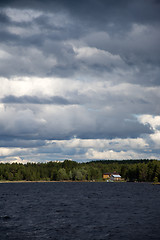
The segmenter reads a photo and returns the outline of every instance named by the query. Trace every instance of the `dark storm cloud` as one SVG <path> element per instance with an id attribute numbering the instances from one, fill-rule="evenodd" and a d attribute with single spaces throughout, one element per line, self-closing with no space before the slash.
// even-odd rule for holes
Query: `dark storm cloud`
<path id="1" fill-rule="evenodd" d="M 154 20 L 160 20 L 159 11 L 160 6 L 159 1 L 153 0 L 141 0 L 137 1 L 123 0 L 115 1 L 117 0 L 83 0 L 79 1 L 69 0 L 46 0 L 45 2 L 42 0 L 34 0 L 30 1 L 20 0 L 15 1 L 9 0 L 7 1 L 1 1 L 0 4 L 1 7 L 13 7 L 22 9 L 26 8 L 43 10 L 52 11 L 68 10 L 72 15 L 74 14 L 86 19 L 96 20 L 103 21 L 106 19 L 111 19 L 118 22 L 119 20 L 127 18 L 130 22 L 135 20 L 141 22 L 145 21 L 150 22 Z"/>
<path id="2" fill-rule="evenodd" d="M 10 19 L 9 18 L 6 14 L 1 11 L 0 14 L 0 22 L 3 26 L 3 23 L 5 25 L 9 23 L 10 23 Z"/>
<path id="3" fill-rule="evenodd" d="M 120 139 L 127 138 L 137 138 L 141 136 L 143 134 L 150 134 L 154 132 L 148 127 L 138 123 L 131 124 L 131 123 L 124 124 L 122 121 L 120 124 L 121 127 L 119 129 L 115 129 L 115 127 L 111 125 L 109 129 L 109 125 L 105 130 L 105 128 L 102 130 L 98 130 L 94 132 L 92 129 L 85 130 L 85 132 L 82 131 L 78 133 L 76 131 L 75 134 L 78 137 L 76 138 L 87 139 L 107 139 L 122 138 Z M 73 136 L 72 134 L 71 138 Z"/>
<path id="4" fill-rule="evenodd" d="M 2 76 L 22 75 L 53 76 L 67 77 L 71 76 L 76 72 L 80 72 L 86 68 L 86 73 L 91 71 L 96 74 L 100 72 L 107 72 L 111 71 L 117 67 L 116 65 L 107 65 L 100 63 L 91 63 L 77 59 L 73 47 L 69 42 L 71 40 L 83 40 L 88 46 L 98 48 L 96 49 L 104 50 L 114 55 L 119 55 L 129 69 L 134 68 L 138 68 L 135 79 L 131 80 L 127 78 L 122 81 L 137 83 L 141 83 L 145 85 L 160 85 L 159 76 L 160 50 L 159 46 L 160 38 L 160 18 L 159 14 L 160 10 L 160 4 L 156 1 L 148 1 L 142 0 L 133 2 L 128 0 L 112 1 L 110 0 L 106 1 L 102 0 L 98 1 L 64 1 L 60 0 L 48 1 L 33 1 L 13 1 L 1 2 L 1 7 L 19 8 L 20 10 L 31 9 L 42 11 L 40 16 L 33 18 L 27 23 L 23 20 L 20 22 L 12 21 L 3 11 L 0 18 L 2 22 L 17 27 L 25 28 L 29 33 L 29 30 L 38 25 L 39 30 L 38 32 L 31 31 L 31 34 L 27 35 L 11 33 L 4 29 L 0 34 L 0 41 L 4 42 L 6 41 L 12 45 L 16 46 L 20 46 L 27 50 L 30 46 L 40 50 L 43 56 L 39 62 L 30 55 L 26 53 L 25 60 L 20 60 L 24 53 L 11 52 L 16 56 L 13 68 L 6 66 L 11 64 L 9 59 L 4 62 L 0 70 Z M 64 17 L 63 24 L 56 24 L 56 16 L 53 20 L 48 13 L 60 14 Z M 49 56 L 56 58 L 57 63 L 53 66 L 43 66 L 43 61 L 47 63 Z M 35 65 L 35 69 L 31 67 Z"/>
<path id="5" fill-rule="evenodd" d="M 15 43 L 19 42 L 19 38 L 20 39 L 18 35 L 9 33 L 9 32 L 4 31 L 0 31 L 0 42 L 8 43 L 9 42 L 10 43 L 17 42 Z"/>
<path id="6" fill-rule="evenodd" d="M 23 9 L 32 9 L 44 11 L 49 12 L 54 12 L 69 13 L 73 18 L 77 19 L 76 24 L 84 22 L 89 25 L 91 24 L 93 28 L 99 27 L 99 30 L 106 29 L 107 24 L 114 23 L 119 26 L 121 26 L 123 32 L 125 31 L 124 26 L 133 23 L 142 23 L 153 24 L 159 23 L 160 19 L 160 14 L 159 16 L 160 9 L 160 5 L 158 1 L 152 0 L 141 0 L 137 1 L 123 0 L 115 1 L 117 0 L 94 0 L 96 1 L 88 0 L 77 1 L 71 0 L 49 0 L 45 1 L 39 0 L 27 1 L 23 0 L 15 1 L 9 0 L 11 1 L 1 1 L 0 7 L 7 7 Z M 46 26 L 46 19 L 44 22 L 44 17 L 41 17 L 36 20 L 43 26 Z M 6 17 L 2 17 L 6 22 Z M 84 26 L 86 29 L 87 25 Z"/>
<path id="7" fill-rule="evenodd" d="M 63 105 L 78 104 L 75 102 L 71 102 L 68 100 L 60 96 L 55 96 L 48 98 L 44 98 L 42 97 L 40 98 L 36 96 L 25 96 L 27 95 L 18 97 L 12 95 L 8 95 L 10 96 L 7 96 L 1 99 L 2 104 L 3 103 L 20 104 L 50 104 Z"/>

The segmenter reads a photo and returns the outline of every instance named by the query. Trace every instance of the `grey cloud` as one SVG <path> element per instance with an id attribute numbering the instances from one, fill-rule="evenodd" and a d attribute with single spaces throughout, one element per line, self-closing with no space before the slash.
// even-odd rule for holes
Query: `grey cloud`
<path id="1" fill-rule="evenodd" d="M 96 110 L 100 111 L 102 109 L 106 107 L 113 109 L 116 113 L 117 111 L 117 115 L 122 116 L 129 118 L 129 116 L 126 116 L 126 112 L 129 115 L 135 114 L 139 115 L 140 114 L 146 114 L 159 115 L 159 105 L 157 104 L 160 100 L 159 92 L 159 88 L 153 88 L 151 89 L 147 87 L 144 87 L 140 85 L 134 86 L 136 85 L 127 85 L 122 87 L 121 85 L 117 85 L 110 89 L 107 89 L 107 87 L 104 87 L 104 90 L 99 91 L 94 88 L 94 90 L 90 90 L 84 93 L 84 92 L 79 90 L 75 91 L 69 91 L 68 90 L 67 95 L 69 95 L 74 102 L 75 100 L 81 105 L 88 107 L 88 109 Z"/>
<path id="2" fill-rule="evenodd" d="M 1 99 L 2 104 L 3 103 L 20 104 L 49 104 L 64 105 L 77 104 L 77 102 L 73 102 L 64 98 L 65 97 L 55 96 L 47 98 L 43 98 L 43 97 L 40 98 L 36 96 L 26 96 L 28 95 L 18 97 L 11 95 L 10 95 Z"/>
<path id="3" fill-rule="evenodd" d="M 78 133 L 76 131 L 75 134 L 78 138 L 85 139 L 107 139 L 122 138 L 120 139 L 127 138 L 137 138 L 141 136 L 143 134 L 149 134 L 154 132 L 150 130 L 149 127 L 143 126 L 143 125 L 138 123 L 130 124 L 124 124 L 123 122 L 119 124 L 120 129 L 115 129 L 115 127 L 113 126 L 107 126 L 109 127 L 100 131 L 99 130 L 95 132 L 92 130 L 86 129 L 84 132 L 82 131 Z M 112 128 L 109 128 L 110 127 Z"/>
<path id="4" fill-rule="evenodd" d="M 43 140 L 28 140 L 30 141 L 21 139 L 19 140 L 20 139 L 15 139 L 11 137 L 10 139 L 8 138 L 4 139 L 0 138 L 0 146 L 3 147 L 7 147 L 12 148 L 10 147 L 23 148 L 36 148 L 41 147 L 46 145 L 46 142 Z"/>
<path id="5" fill-rule="evenodd" d="M 59 146 L 58 144 L 54 143 L 53 145 L 49 144 L 47 147 L 47 145 L 42 148 L 41 148 L 39 152 L 44 154 L 44 153 L 48 155 L 52 155 L 50 156 L 53 157 L 53 154 L 57 154 L 58 157 L 58 153 L 61 157 L 63 155 L 65 159 L 66 154 L 67 155 L 71 157 L 75 155 L 80 155 L 86 153 L 87 149 L 83 148 L 84 149 L 80 148 L 68 148 L 63 145 L 61 147 L 61 145 Z"/>
<path id="6" fill-rule="evenodd" d="M 14 108 L 7 108 L 3 111 L 1 111 L 0 122 L 0 135 L 1 139 L 7 139 L 15 138 L 26 139 L 37 139 L 38 132 L 39 128 L 43 127 L 44 123 L 42 119 L 40 119 L 36 118 L 35 113 L 29 109 L 21 110 L 18 111 Z"/>
<path id="7" fill-rule="evenodd" d="M 18 40 L 20 39 L 18 35 L 9 33 L 10 32 L 4 31 L 0 31 L 0 42 L 6 43 L 10 42 L 9 43 L 20 41 Z"/>
<path id="8" fill-rule="evenodd" d="M 89 46 L 104 50 L 110 52 L 110 53 L 119 55 L 126 65 L 126 67 L 120 67 L 125 71 L 127 66 L 129 71 L 134 71 L 134 80 L 132 77 L 131 82 L 134 83 L 141 83 L 144 85 L 159 85 L 160 83 L 159 79 L 160 71 L 159 67 L 160 59 L 160 50 L 158 42 L 160 41 L 159 27 L 157 25 L 155 28 L 152 26 L 139 26 L 135 26 L 135 31 L 141 31 L 138 34 L 133 30 L 122 36 L 118 34 L 112 35 L 114 36 L 107 35 L 103 33 L 96 33 L 86 36 L 85 40 Z M 122 80 L 130 83 L 130 79 L 126 77 Z M 139 29 L 144 28 L 142 27 L 146 28 L 144 32 Z"/>
<path id="9" fill-rule="evenodd" d="M 4 58 L 0 66 L 0 75 L 8 77 L 13 76 L 18 76 L 22 75 L 27 76 L 60 76 L 64 77 L 73 75 L 76 70 L 80 68 L 79 64 L 75 58 L 75 54 L 73 48 L 70 44 L 64 44 L 62 41 L 58 42 L 56 39 L 50 40 L 51 36 L 49 37 L 38 34 L 23 38 L 15 34 L 11 34 L 6 32 L 1 32 L 2 36 L 1 40 L 4 43 L 8 42 L 11 44 L 3 49 L 10 53 L 10 57 Z"/>
<path id="10" fill-rule="evenodd" d="M 104 116 L 102 112 L 100 116 L 101 117 L 96 117 L 95 121 L 95 125 L 93 129 L 89 126 L 85 128 L 80 130 L 77 135 L 78 138 L 87 139 L 98 139 L 96 138 L 103 139 L 126 138 L 135 138 L 139 137 L 143 134 L 148 134 L 153 133 L 153 130 L 149 128 L 151 127 L 149 125 L 145 125 L 141 124 L 137 121 L 136 120 L 131 118 L 127 119 L 123 118 L 117 114 L 113 114 L 109 116 L 106 113 Z M 94 116 L 93 114 L 92 119 Z"/>
<path id="11" fill-rule="evenodd" d="M 98 112 L 94 111 L 90 111 L 82 107 L 75 107 L 71 105 L 65 107 L 60 109 L 49 108 L 39 111 L 35 111 L 36 109 L 32 111 L 28 109 L 25 110 L 13 111 L 13 106 L 9 111 L 9 107 L 5 113 L 1 113 L 0 126 L 1 131 L 0 134 L 2 140 L 4 136 L 8 136 L 14 139 L 30 139 L 34 140 L 39 139 L 43 140 L 48 139 L 69 139 L 76 135 L 79 138 L 87 138 L 85 139 L 94 138 L 104 138 L 109 139 L 118 137 L 125 138 L 130 137 L 134 138 L 138 137 L 142 134 L 148 134 L 153 132 L 150 128 L 150 126 L 140 124 L 136 119 L 131 118 L 127 113 L 123 112 L 123 116 L 119 114 L 119 112 L 107 114 L 102 110 Z M 128 115 L 128 119 L 126 122 L 127 116 Z M 12 119 L 8 118 L 12 116 Z"/>

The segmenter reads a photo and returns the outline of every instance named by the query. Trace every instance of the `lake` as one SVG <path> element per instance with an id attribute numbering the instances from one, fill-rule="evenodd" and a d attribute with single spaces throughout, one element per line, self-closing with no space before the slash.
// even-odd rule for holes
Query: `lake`
<path id="1" fill-rule="evenodd" d="M 0 184 L 0 240 L 7 240 L 13 239 L 18 240 L 47 239 L 60 240 L 74 239 L 95 240 L 133 240 L 160 239 L 160 185 L 153 185 L 149 183 L 127 183 L 83 182 L 46 182 L 42 183 L 4 183 Z"/>

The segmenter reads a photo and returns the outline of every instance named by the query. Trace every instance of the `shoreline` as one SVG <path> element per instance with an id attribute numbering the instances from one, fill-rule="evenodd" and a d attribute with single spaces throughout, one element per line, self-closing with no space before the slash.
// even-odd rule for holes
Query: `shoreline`
<path id="1" fill-rule="evenodd" d="M 0 183 L 41 183 L 45 182 L 43 183 L 57 182 L 57 183 L 60 182 L 104 182 L 102 181 L 85 181 L 87 180 L 83 181 L 74 181 L 68 180 L 54 181 L 41 180 L 33 181 L 20 180 L 18 181 L 11 181 L 5 180 L 7 181 L 0 181 Z"/>
<path id="2" fill-rule="evenodd" d="M 15 181 L 11 181 L 5 180 L 7 181 L 0 181 L 0 184 L 3 183 L 1 184 L 6 183 L 63 183 L 61 182 L 69 183 L 80 182 L 78 183 L 82 182 L 80 183 L 84 182 L 83 183 L 87 182 L 85 183 L 89 182 L 93 183 L 98 182 L 105 183 L 109 183 L 111 182 L 101 181 L 97 181 L 93 180 L 87 181 L 88 180 L 82 181 L 84 180 L 80 181 L 65 180 L 57 181 L 49 181 L 45 180 L 29 181 L 23 180 Z M 133 182 L 136 183 L 149 183 L 155 185 L 160 185 L 160 182 Z M 129 183 L 131 182 L 123 181 L 115 181 L 113 182 L 110 183 Z"/>

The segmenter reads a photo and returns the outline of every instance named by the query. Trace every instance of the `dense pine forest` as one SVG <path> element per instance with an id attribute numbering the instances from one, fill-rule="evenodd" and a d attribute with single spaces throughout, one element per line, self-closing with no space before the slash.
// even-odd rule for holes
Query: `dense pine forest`
<path id="1" fill-rule="evenodd" d="M 63 162 L 58 162 L 36 163 L 29 163 L 25 164 L 11 163 L 13 164 L 5 163 L 0 163 L 0 181 L 18 181 L 22 180 L 27 181 L 61 181 L 65 180 L 76 181 L 103 181 L 102 177 L 103 173 L 110 172 L 115 172 L 120 174 L 124 180 L 128 181 L 149 182 L 156 182 L 160 181 L 160 161 L 154 160 L 136 160 L 114 161 L 95 161 L 84 163 L 79 163 L 74 161 L 66 160 Z"/>

